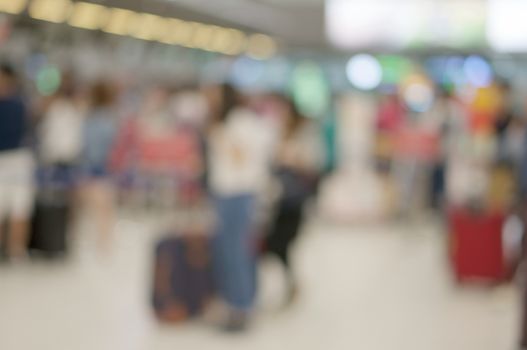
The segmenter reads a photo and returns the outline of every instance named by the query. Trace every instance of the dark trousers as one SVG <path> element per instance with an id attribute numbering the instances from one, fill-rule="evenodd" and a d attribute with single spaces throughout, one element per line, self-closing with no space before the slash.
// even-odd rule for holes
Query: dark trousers
<path id="1" fill-rule="evenodd" d="M 430 203 L 432 208 L 436 209 L 440 208 L 444 198 L 446 184 L 445 177 L 445 162 L 439 162 L 433 167 L 431 176 L 430 193 Z"/>
<path id="2" fill-rule="evenodd" d="M 523 313 L 522 318 L 523 316 L 522 322 L 522 326 L 520 332 L 520 340 L 520 344 L 522 348 L 527 348 L 527 287 L 523 292 Z"/>
<path id="3" fill-rule="evenodd" d="M 287 205 L 281 204 L 278 208 L 277 213 L 267 240 L 267 252 L 277 256 L 283 264 L 288 274 L 292 274 L 290 262 L 290 249 L 298 235 L 303 221 L 303 205 Z"/>

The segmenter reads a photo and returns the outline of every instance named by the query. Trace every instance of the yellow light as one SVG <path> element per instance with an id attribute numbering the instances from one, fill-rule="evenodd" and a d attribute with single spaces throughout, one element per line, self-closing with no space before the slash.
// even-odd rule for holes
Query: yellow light
<path id="1" fill-rule="evenodd" d="M 81 2 L 77 2 L 74 6 L 69 19 L 68 23 L 72 26 L 80 28 L 89 29 L 93 30 L 98 29 L 104 24 L 107 19 L 109 11 L 106 7 L 99 5 L 89 3 Z"/>
<path id="2" fill-rule="evenodd" d="M 156 40 L 159 36 L 160 32 L 165 31 L 165 21 L 167 20 L 159 16 L 145 13 L 143 13 L 138 15 L 136 24 L 132 30 L 130 35 L 138 39 L 147 40 Z"/>
<path id="3" fill-rule="evenodd" d="M 177 28 L 182 22 L 181 20 L 168 18 L 166 21 L 164 32 L 157 35 L 158 41 L 167 44 L 171 45 L 173 44 L 177 44 L 174 40 L 174 35 L 173 35 Z"/>
<path id="4" fill-rule="evenodd" d="M 162 43 L 170 45 L 172 44 L 171 40 L 171 36 L 172 30 L 174 26 L 174 22 L 177 22 L 178 20 L 167 18 L 165 20 L 165 24 L 163 32 L 159 32 L 156 36 L 158 41 Z"/>
<path id="5" fill-rule="evenodd" d="M 193 47 L 205 50 L 209 50 L 212 37 L 214 31 L 214 27 L 205 24 L 195 23 L 191 41 L 190 40 L 190 45 Z"/>
<path id="6" fill-rule="evenodd" d="M 138 17 L 138 13 L 128 10 L 116 8 L 110 10 L 107 22 L 101 29 L 105 32 L 118 35 L 128 35 L 137 23 Z"/>
<path id="7" fill-rule="evenodd" d="M 209 35 L 208 39 L 206 43 L 203 47 L 204 50 L 212 52 L 220 52 L 220 49 L 217 47 L 221 47 L 221 45 L 218 45 L 218 38 L 222 39 L 221 38 L 221 34 L 223 30 L 224 29 L 218 26 L 210 25 L 209 28 Z"/>
<path id="8" fill-rule="evenodd" d="M 169 24 L 169 28 L 167 31 L 167 35 L 163 41 L 174 45 L 178 45 L 190 47 L 190 41 L 191 41 L 194 29 L 194 23 L 187 22 L 175 19 L 171 19 Z"/>
<path id="9" fill-rule="evenodd" d="M 224 35 L 222 46 L 223 46 L 219 52 L 228 55 L 237 55 L 241 54 L 244 50 L 246 46 L 247 42 L 247 36 L 242 32 L 238 30 L 234 29 L 226 29 L 226 32 L 222 35 Z"/>
<path id="10" fill-rule="evenodd" d="M 210 43 L 210 47 L 211 51 L 222 52 L 226 51 L 229 48 L 231 36 L 229 30 L 224 28 L 218 27 L 217 26 L 213 32 L 212 37 Z"/>
<path id="11" fill-rule="evenodd" d="M 185 22 L 185 25 L 182 27 L 180 26 L 177 32 L 173 33 L 178 37 L 179 41 L 179 45 L 189 48 L 193 48 L 194 49 L 199 48 L 195 44 L 194 38 L 195 34 L 201 25 L 200 23 L 194 22 Z"/>
<path id="12" fill-rule="evenodd" d="M 277 46 L 275 41 L 270 37 L 266 35 L 260 34 L 254 34 L 250 36 L 247 45 L 247 54 L 251 57 L 257 59 L 268 59 L 275 55 L 277 50 Z"/>
<path id="13" fill-rule="evenodd" d="M 31 4 L 29 8 L 29 13 L 31 17 L 35 19 L 42 20 L 54 23 L 61 23 L 65 21 L 68 15 L 71 5 L 71 1 L 67 0 L 34 0 Z"/>
<path id="14" fill-rule="evenodd" d="M 28 1 L 26 0 L 0 0 L 0 12 L 3 12 L 11 14 L 19 14 L 24 10 L 26 6 Z"/>
<path id="15" fill-rule="evenodd" d="M 154 39 L 160 42 L 164 42 L 164 38 L 166 37 L 167 33 L 170 29 L 171 20 L 168 18 L 157 16 L 156 15 L 157 18 L 152 25 L 152 30 Z"/>

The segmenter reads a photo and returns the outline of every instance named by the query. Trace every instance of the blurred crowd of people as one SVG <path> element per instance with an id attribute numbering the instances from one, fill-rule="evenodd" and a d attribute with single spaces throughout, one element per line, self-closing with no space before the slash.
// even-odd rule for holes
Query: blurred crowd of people
<path id="1" fill-rule="evenodd" d="M 287 277 L 286 304 L 294 301 L 299 289 L 289 254 L 304 221 L 306 204 L 317 192 L 327 159 L 320 125 L 303 115 L 290 97 L 275 93 L 245 94 L 228 84 L 188 86 L 155 85 L 125 88 L 108 79 L 79 83 L 71 72 L 62 74 L 60 87 L 50 96 L 27 95 L 22 89 L 22 79 L 13 67 L 5 64 L 0 67 L 0 234 L 4 258 L 14 261 L 26 258 L 32 229 L 34 211 L 41 202 L 63 198 L 69 209 L 70 228 L 79 216 L 93 217 L 93 231 L 101 251 L 111 250 L 111 238 L 119 205 L 137 208 L 162 207 L 176 213 L 194 207 L 213 207 L 214 220 L 210 226 L 203 226 L 204 216 L 176 228 L 183 231 L 210 230 L 216 289 L 228 310 L 223 318 L 227 330 L 244 330 L 253 307 L 257 288 L 256 269 L 258 255 L 268 253 L 280 259 Z M 417 207 L 445 208 L 470 203 L 511 211 L 514 206 L 520 207 L 527 191 L 527 162 L 524 109 L 515 106 L 510 85 L 502 81 L 484 92 L 474 89 L 470 104 L 461 95 L 439 88 L 434 102 L 426 112 L 412 110 L 396 92 L 379 94 L 373 128 L 358 136 L 373 139 L 372 154 L 353 153 L 362 165 L 366 159 L 373 159 L 377 174 L 395 185 L 397 194 L 396 215 L 406 215 Z M 359 197 L 341 190 L 340 194 L 357 201 Z M 265 239 L 258 235 L 256 231 L 265 231 Z"/>
<path id="2" fill-rule="evenodd" d="M 288 254 L 302 223 L 304 205 L 315 191 L 324 162 L 324 152 L 317 125 L 301 114 L 288 96 L 277 94 L 244 95 L 229 84 L 201 86 L 179 86 L 155 85 L 142 88 L 140 95 L 119 87 L 111 81 L 103 79 L 81 85 L 72 73 L 63 73 L 59 89 L 50 96 L 30 96 L 22 90 L 22 79 L 11 65 L 2 65 L 0 69 L 0 211 L 3 258 L 16 262 L 26 258 L 34 224 L 33 216 L 40 205 L 62 198 L 68 207 L 68 228 L 74 227 L 77 218 L 88 215 L 92 219 L 94 235 L 102 252 L 110 250 L 118 204 L 137 208 L 160 207 L 183 211 L 192 206 L 211 205 L 214 213 L 212 252 L 217 290 L 226 306 L 225 328 L 235 330 L 244 328 L 254 303 L 256 292 L 256 262 L 258 246 L 266 246 L 265 252 L 275 255 L 283 264 L 288 278 L 288 301 L 293 301 L 298 289 Z M 178 229 L 188 231 L 202 229 L 203 218 L 198 218 L 187 225 L 179 225 Z M 266 243 L 256 241 L 254 232 L 265 226 L 269 233 Z M 261 214 L 266 203 L 271 202 L 276 216 Z M 131 98 L 136 108 L 130 111 Z"/>
<path id="3" fill-rule="evenodd" d="M 433 104 L 425 111 L 412 111 L 396 92 L 381 95 L 377 111 L 374 153 L 378 171 L 395 182 L 398 194 L 396 211 L 404 216 L 417 208 L 445 209 L 449 207 L 479 202 L 481 206 L 507 210 L 523 201 L 518 191 L 525 181 L 524 171 L 526 151 L 526 109 L 515 98 L 513 89 L 507 82 L 501 81 L 488 88 L 475 89 L 468 87 L 457 91 L 438 87 Z M 502 188 L 496 192 L 495 187 Z M 497 173 L 504 175 L 496 177 Z"/>

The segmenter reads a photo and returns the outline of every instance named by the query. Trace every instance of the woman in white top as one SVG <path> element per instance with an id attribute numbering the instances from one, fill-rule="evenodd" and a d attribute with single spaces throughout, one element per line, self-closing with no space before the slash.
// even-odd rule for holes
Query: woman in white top
<path id="1" fill-rule="evenodd" d="M 62 91 L 54 98 L 45 114 L 42 122 L 40 131 L 41 141 L 41 150 L 40 154 L 42 163 L 50 165 L 60 163 L 65 163 L 69 164 L 76 163 L 79 159 L 82 147 L 82 136 L 83 114 L 77 103 L 73 100 L 72 96 Z"/>
<path id="2" fill-rule="evenodd" d="M 255 249 L 252 240 L 256 196 L 269 179 L 270 157 L 269 133 L 263 121 L 241 103 L 237 93 L 230 85 L 221 85 L 217 91 L 215 110 L 213 111 L 209 136 L 209 186 L 213 196 L 218 219 L 214 241 L 214 255 L 217 281 L 220 295 L 229 308 L 229 313 L 225 326 L 226 331 L 240 331 L 245 329 L 248 317 L 254 302 L 256 282 L 255 271 Z"/>
<path id="3" fill-rule="evenodd" d="M 39 152 L 39 158 L 45 177 L 43 180 L 58 182 L 57 185 L 68 186 L 72 186 L 75 179 L 75 169 L 79 162 L 82 149 L 82 134 L 84 119 L 84 111 L 75 97 L 75 90 L 72 81 L 65 78 L 60 89 L 53 98 L 44 115 L 40 125 L 39 132 L 40 147 Z"/>

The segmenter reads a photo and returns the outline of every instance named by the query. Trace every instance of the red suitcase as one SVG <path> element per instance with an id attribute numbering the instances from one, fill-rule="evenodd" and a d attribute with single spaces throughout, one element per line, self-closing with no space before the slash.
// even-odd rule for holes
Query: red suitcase
<path id="1" fill-rule="evenodd" d="M 458 281 L 473 280 L 482 280 L 493 283 L 498 283 L 506 280 L 512 276 L 512 269 L 507 263 L 505 258 L 502 233 L 505 219 L 505 215 L 501 212 L 476 211 L 469 208 L 457 208 L 450 209 L 449 214 L 449 222 L 451 250 L 451 259 L 454 272 Z"/>

